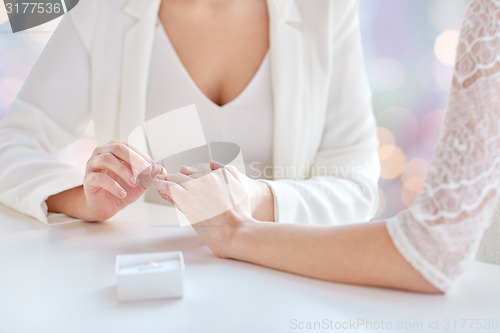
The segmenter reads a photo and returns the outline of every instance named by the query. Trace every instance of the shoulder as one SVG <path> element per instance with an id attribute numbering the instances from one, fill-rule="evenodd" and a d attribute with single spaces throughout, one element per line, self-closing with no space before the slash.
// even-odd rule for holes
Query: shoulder
<path id="1" fill-rule="evenodd" d="M 301 19 L 304 30 L 308 30 L 312 33 L 321 35 L 331 41 L 338 32 L 347 26 L 354 23 L 357 24 L 359 0 L 291 0 L 295 2 L 296 9 Z M 273 0 L 279 2 L 281 0 Z"/>
<path id="2" fill-rule="evenodd" d="M 80 37 L 87 48 L 89 48 L 96 30 L 100 27 L 104 25 L 111 27 L 115 26 L 115 21 L 119 18 L 123 8 L 129 0 L 80 0 L 76 6 L 71 11 L 67 13 L 65 19 L 70 20 L 73 24 Z"/>

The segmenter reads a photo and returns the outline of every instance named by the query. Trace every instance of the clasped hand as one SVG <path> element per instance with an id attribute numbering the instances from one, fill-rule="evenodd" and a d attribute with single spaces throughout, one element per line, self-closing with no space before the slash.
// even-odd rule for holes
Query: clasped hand
<path id="1" fill-rule="evenodd" d="M 173 204 L 186 215 L 195 230 L 202 238 L 207 246 L 217 255 L 221 257 L 227 257 L 227 249 L 231 247 L 234 236 L 247 222 L 257 222 L 252 216 L 252 199 L 258 197 L 262 185 L 266 185 L 250 178 L 241 173 L 234 166 L 223 166 L 213 161 L 209 164 L 200 164 L 190 167 L 182 167 L 179 174 L 157 175 L 155 185 L 160 196 Z"/>

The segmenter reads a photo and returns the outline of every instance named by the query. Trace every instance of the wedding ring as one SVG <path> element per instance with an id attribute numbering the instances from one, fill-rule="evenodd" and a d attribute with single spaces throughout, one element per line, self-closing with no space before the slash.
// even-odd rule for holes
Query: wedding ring
<path id="1" fill-rule="evenodd" d="M 147 270 L 156 269 L 160 267 L 161 267 L 157 262 L 153 261 L 148 261 L 140 266 L 139 269 L 140 271 Z"/>

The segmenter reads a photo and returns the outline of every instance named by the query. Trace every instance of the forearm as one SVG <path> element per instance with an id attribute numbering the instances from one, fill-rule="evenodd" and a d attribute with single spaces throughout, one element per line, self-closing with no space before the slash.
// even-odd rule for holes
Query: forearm
<path id="1" fill-rule="evenodd" d="M 85 196 L 83 186 L 79 186 L 49 197 L 46 201 L 48 208 L 48 212 L 61 213 L 73 217 L 88 221 L 92 221 L 92 217 L 88 214 Z"/>
<path id="2" fill-rule="evenodd" d="M 428 282 L 402 257 L 393 244 L 385 228 L 385 222 L 377 222 L 337 227 L 310 227 L 297 225 L 260 223 L 245 223 L 236 235 L 227 252 L 228 257 L 314 278 L 335 282 L 400 289 L 417 292 L 430 293 L 440 293 L 440 291 Z"/>

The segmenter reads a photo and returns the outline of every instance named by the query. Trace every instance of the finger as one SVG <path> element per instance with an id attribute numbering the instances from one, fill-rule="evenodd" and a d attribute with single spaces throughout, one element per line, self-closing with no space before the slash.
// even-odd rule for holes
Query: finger
<path id="1" fill-rule="evenodd" d="M 135 152 L 150 164 L 152 167 L 151 173 L 153 177 L 158 174 L 162 173 L 165 169 L 154 161 L 152 157 L 147 154 L 140 149 L 128 143 L 122 143 L 124 144 L 129 148 Z"/>
<path id="2" fill-rule="evenodd" d="M 159 176 L 155 179 L 155 186 L 157 190 L 157 193 L 164 199 L 175 205 L 175 203 L 174 199 L 175 193 L 180 194 L 185 194 L 186 190 L 180 185 L 174 182 L 169 181 L 164 178 L 165 177 Z"/>
<path id="3" fill-rule="evenodd" d="M 137 185 L 143 188 L 146 189 L 154 185 L 155 177 L 161 175 L 166 175 L 167 173 L 165 169 L 161 166 L 157 164 L 156 170 L 154 170 L 154 169 L 149 172 L 144 172 L 140 174 L 137 178 Z"/>
<path id="4" fill-rule="evenodd" d="M 125 182 L 134 188 L 137 184 L 137 183 L 132 170 L 125 164 L 114 155 L 111 153 L 104 153 L 93 157 L 87 164 L 87 172 L 96 172 L 100 171 L 109 170 L 113 172 Z"/>
<path id="5" fill-rule="evenodd" d="M 170 197 L 173 203 L 177 209 L 184 213 L 184 208 L 186 208 L 186 205 L 188 192 L 184 187 L 177 183 L 168 181 L 168 187 L 170 191 Z M 189 202 L 188 204 L 189 206 L 193 203 Z"/>
<path id="6" fill-rule="evenodd" d="M 134 146 L 127 143 L 124 143 L 127 147 L 134 151 L 139 155 L 145 160 L 149 163 L 153 165 L 156 165 L 156 162 L 152 159 L 153 158 L 138 148 Z"/>
<path id="7" fill-rule="evenodd" d="M 199 163 L 192 166 L 184 166 L 180 168 L 180 173 L 187 175 L 189 175 L 197 173 L 205 173 L 211 171 L 211 166 L 207 163 Z"/>
<path id="8" fill-rule="evenodd" d="M 224 167 L 224 165 L 220 163 L 215 161 L 211 161 L 210 166 L 211 170 L 216 170 Z"/>
<path id="9" fill-rule="evenodd" d="M 224 167 L 228 172 L 229 173 L 239 182 L 240 182 L 240 174 L 237 168 L 231 165 L 228 165 Z"/>
<path id="10" fill-rule="evenodd" d="M 207 175 L 211 173 L 210 171 L 206 171 L 208 172 L 193 173 L 187 176 L 191 178 L 191 180 L 200 178 Z"/>
<path id="11" fill-rule="evenodd" d="M 177 181 L 181 181 L 185 182 L 185 180 L 178 179 L 180 178 L 178 177 L 171 177 L 175 175 L 157 175 L 154 180 L 154 184 L 156 189 L 160 192 L 166 196 L 172 197 L 172 188 L 175 187 L 179 187 L 185 190 L 183 186 Z M 193 180 L 194 179 L 187 177 L 189 176 L 183 176 L 187 179 Z M 171 180 L 171 179 L 175 179 L 176 180 Z"/>
<path id="12" fill-rule="evenodd" d="M 154 185 L 157 191 L 158 192 L 165 196 L 171 197 L 169 186 L 174 184 L 176 183 L 169 183 L 165 175 L 157 175 L 154 179 Z"/>
<path id="13" fill-rule="evenodd" d="M 163 175 L 167 175 L 167 171 L 166 170 L 163 166 L 159 165 L 157 166 L 159 166 L 159 170 L 158 175 L 160 174 Z"/>
<path id="14" fill-rule="evenodd" d="M 118 198 L 122 199 L 126 197 L 127 193 L 119 183 L 113 179 L 108 175 L 104 173 L 98 172 L 92 172 L 85 175 L 84 182 L 85 186 L 92 188 L 101 188 L 107 191 Z"/>
<path id="15" fill-rule="evenodd" d="M 157 191 L 158 195 L 163 199 L 167 201 L 173 205 L 175 205 L 175 203 L 171 197 L 159 191 Z"/>
<path id="16" fill-rule="evenodd" d="M 146 160 L 139 154 L 122 142 L 112 141 L 105 145 L 99 147 L 95 149 L 94 154 L 97 155 L 105 153 L 110 153 L 127 163 L 133 172 L 138 172 L 133 176 L 135 177 L 144 172 L 152 171 L 153 166 L 150 161 Z"/>
<path id="17" fill-rule="evenodd" d="M 191 181 L 195 179 L 190 176 L 188 176 L 181 173 L 176 173 L 178 174 L 170 174 L 166 176 L 166 178 L 168 181 L 176 183 L 182 186 L 182 184 Z"/>
<path id="18" fill-rule="evenodd" d="M 158 195 L 159 195 L 165 200 L 166 200 L 175 205 L 175 203 L 172 197 L 171 190 L 169 190 L 173 187 L 177 186 L 181 189 L 183 188 L 182 187 L 176 183 L 167 181 L 165 178 L 160 175 L 156 178 L 155 179 L 155 187 L 157 190 Z"/>

